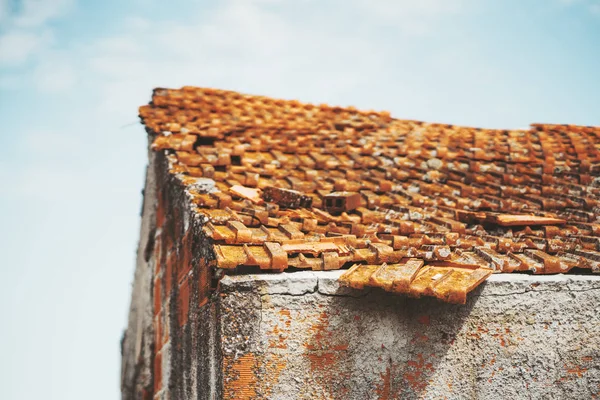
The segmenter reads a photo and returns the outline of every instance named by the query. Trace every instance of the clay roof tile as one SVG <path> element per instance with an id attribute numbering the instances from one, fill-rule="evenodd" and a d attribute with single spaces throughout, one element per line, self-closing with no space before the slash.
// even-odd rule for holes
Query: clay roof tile
<path id="1" fill-rule="evenodd" d="M 388 112 L 367 111 L 255 96 L 208 88 L 184 87 L 180 89 L 156 88 L 150 104 L 140 107 L 138 114 L 152 136 L 152 149 L 168 155 L 170 173 L 177 176 L 189 194 L 190 204 L 204 222 L 204 234 L 212 239 L 217 268 L 233 270 L 242 265 L 278 272 L 290 267 L 321 270 L 349 268 L 339 280 L 355 289 L 371 286 L 416 297 L 427 295 L 449 302 L 464 303 L 467 294 L 494 272 L 531 271 L 535 273 L 562 273 L 577 267 L 600 272 L 600 207 L 600 127 L 533 123 L 530 130 L 497 130 L 393 119 Z"/>

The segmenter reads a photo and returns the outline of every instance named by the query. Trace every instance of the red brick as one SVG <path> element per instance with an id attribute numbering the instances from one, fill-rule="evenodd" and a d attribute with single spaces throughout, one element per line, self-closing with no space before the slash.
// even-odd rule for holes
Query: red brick
<path id="1" fill-rule="evenodd" d="M 159 314 L 154 317 L 153 325 L 154 331 L 154 339 L 155 347 L 156 351 L 158 351 L 162 348 L 163 342 L 163 332 L 162 315 Z"/>
<path id="2" fill-rule="evenodd" d="M 188 319 L 190 298 L 190 293 L 189 280 L 185 279 L 182 283 L 179 288 L 177 308 L 177 314 L 179 325 L 182 326 L 186 324 Z"/>
<path id="3" fill-rule="evenodd" d="M 162 310 L 161 304 L 162 306 L 161 287 L 162 283 L 161 283 L 160 279 L 155 279 L 154 282 L 153 298 L 154 310 L 154 315 L 157 315 Z"/>
<path id="4" fill-rule="evenodd" d="M 154 392 L 156 393 L 161 390 L 162 386 L 162 352 L 158 351 L 155 355 L 154 362 L 153 379 L 154 377 Z"/>
<path id="5" fill-rule="evenodd" d="M 169 338 L 170 326 L 170 316 L 169 301 L 167 300 L 164 306 L 163 311 L 160 315 L 162 324 L 161 323 L 162 333 L 162 345 L 163 345 L 168 342 Z"/>
<path id="6" fill-rule="evenodd" d="M 158 277 L 161 271 L 162 261 L 161 247 L 162 241 L 161 243 L 161 238 L 160 236 L 155 239 L 154 252 L 155 269 L 154 271 L 155 277 Z"/>
<path id="7" fill-rule="evenodd" d="M 206 260 L 202 259 L 201 258 L 200 263 L 198 270 L 198 290 L 199 306 L 202 306 L 207 303 L 210 292 L 210 283 L 211 275 L 210 270 L 206 264 Z"/>
<path id="8" fill-rule="evenodd" d="M 190 228 L 185 234 L 182 240 L 179 250 L 179 254 L 177 266 L 177 279 L 180 285 L 192 269 L 192 261 L 191 241 L 192 235 Z"/>
<path id="9" fill-rule="evenodd" d="M 172 288 L 172 280 L 174 268 L 176 268 L 177 261 L 177 257 L 175 251 L 170 251 L 167 256 L 166 267 L 164 273 L 165 273 L 164 278 L 166 292 L 165 295 L 167 295 L 171 292 Z"/>

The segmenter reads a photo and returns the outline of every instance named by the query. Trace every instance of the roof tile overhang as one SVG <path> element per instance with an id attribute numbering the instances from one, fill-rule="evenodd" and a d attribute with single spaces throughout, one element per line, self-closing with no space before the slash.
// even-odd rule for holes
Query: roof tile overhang
<path id="1" fill-rule="evenodd" d="M 528 130 L 493 130 L 393 119 L 389 113 L 310 104 L 205 88 L 187 87 L 176 90 L 155 88 L 151 104 L 140 107 L 140 117 L 153 136 L 152 149 L 167 151 L 172 171 L 186 187 L 195 212 L 205 217 L 204 233 L 213 239 L 217 268 L 231 270 L 243 265 L 277 272 L 292 267 L 325 270 L 351 267 L 339 280 L 351 287 L 373 286 L 417 297 L 427 294 L 449 302 L 464 303 L 467 294 L 494 272 L 530 271 L 537 274 L 566 272 L 576 267 L 600 272 L 600 229 L 598 200 L 600 192 L 600 127 L 535 124 Z"/>

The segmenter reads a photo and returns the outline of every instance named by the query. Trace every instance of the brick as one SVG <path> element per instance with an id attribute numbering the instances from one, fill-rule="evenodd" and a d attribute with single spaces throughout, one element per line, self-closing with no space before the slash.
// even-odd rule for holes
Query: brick
<path id="1" fill-rule="evenodd" d="M 154 381 L 154 392 L 156 393 L 160 391 L 162 387 L 162 378 L 163 374 L 162 367 L 162 353 L 163 352 L 159 351 L 156 354 L 155 352 L 154 361 L 153 377 Z"/>
<path id="2" fill-rule="evenodd" d="M 190 299 L 190 292 L 189 279 L 185 278 L 180 285 L 177 296 L 177 312 L 178 322 L 180 327 L 186 324 L 188 320 L 189 313 Z"/>

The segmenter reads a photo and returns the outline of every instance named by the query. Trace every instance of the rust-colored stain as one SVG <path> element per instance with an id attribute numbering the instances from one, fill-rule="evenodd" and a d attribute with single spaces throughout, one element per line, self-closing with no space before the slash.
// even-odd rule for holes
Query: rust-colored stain
<path id="1" fill-rule="evenodd" d="M 511 342 L 512 337 L 511 333 L 512 333 L 510 329 L 508 328 L 497 328 L 495 333 L 491 335 L 499 340 L 499 342 L 500 346 L 504 347 L 508 346 Z"/>
<path id="2" fill-rule="evenodd" d="M 567 373 L 567 374 L 575 376 L 579 378 L 583 377 L 583 374 L 588 371 L 588 368 L 572 364 L 573 365 L 569 365 L 565 364 L 564 367 Z"/>
<path id="3" fill-rule="evenodd" d="M 342 340 L 339 334 L 330 327 L 331 315 L 327 310 L 314 315 L 316 320 L 309 329 L 310 337 L 308 342 L 303 344 L 306 350 L 304 356 L 308 361 L 310 367 L 309 378 L 321 387 L 330 398 L 343 398 L 344 394 L 347 389 L 344 383 L 350 372 L 345 365 L 348 359 L 347 352 L 349 348 L 349 343 Z"/>
<path id="4" fill-rule="evenodd" d="M 336 357 L 335 353 L 331 352 L 320 352 L 318 353 L 309 353 L 307 356 L 311 363 L 311 369 L 318 372 L 323 373 L 328 370 L 334 365 L 336 361 Z"/>
<path id="5" fill-rule="evenodd" d="M 269 348 L 280 349 L 287 349 L 288 345 L 287 341 L 291 333 L 289 329 L 291 325 L 292 317 L 289 309 L 282 309 L 278 311 L 279 317 L 278 323 L 274 324 L 273 329 L 269 331 L 267 336 L 268 340 L 268 344 Z"/>
<path id="6" fill-rule="evenodd" d="M 291 324 L 291 315 L 290 310 L 286 309 L 280 309 L 278 313 L 282 318 L 284 325 L 285 323 L 286 328 L 289 328 Z"/>
<path id="7" fill-rule="evenodd" d="M 272 353 L 264 363 L 265 372 L 262 376 L 262 389 L 264 393 L 264 398 L 269 398 L 277 383 L 281 374 L 287 368 L 287 363 L 283 357 Z M 269 383 L 266 385 L 263 383 Z"/>
<path id="8" fill-rule="evenodd" d="M 286 341 L 288 337 L 288 333 L 282 330 L 276 325 L 275 325 L 273 329 L 269 333 L 275 338 L 269 340 L 269 348 L 273 348 L 286 349 L 288 348 Z"/>
<path id="9" fill-rule="evenodd" d="M 349 344 L 340 344 L 332 346 L 332 349 L 335 351 L 344 351 L 348 350 L 349 346 Z"/>
<path id="10" fill-rule="evenodd" d="M 433 364 L 424 357 L 422 353 L 418 353 L 415 359 L 407 361 L 406 366 L 406 371 L 403 375 L 404 382 L 414 391 L 422 391 L 428 386 L 428 374 L 434 371 Z"/>
<path id="11" fill-rule="evenodd" d="M 152 149 L 166 152 L 171 173 L 185 186 L 196 213 L 206 220 L 205 233 L 213 239 L 217 267 L 229 270 L 246 265 L 279 273 L 289 267 L 317 270 L 341 269 L 360 264 L 341 281 L 352 287 L 376 286 L 391 292 L 416 297 L 431 296 L 450 303 L 465 303 L 467 295 L 492 273 L 526 271 L 538 274 L 565 273 L 576 267 L 600 272 L 600 202 L 600 128 L 569 125 L 534 124 L 527 130 L 482 129 L 395 119 L 388 113 L 301 103 L 208 88 L 184 87 L 180 89 L 155 89 L 151 104 L 140 107 L 140 117 L 153 136 Z M 158 227 L 164 223 L 166 209 L 159 207 L 157 214 Z M 171 251 L 172 243 L 165 242 L 166 251 Z"/>
<path id="12" fill-rule="evenodd" d="M 377 387 L 375 391 L 378 396 L 378 400 L 389 400 L 391 392 L 391 371 L 390 367 L 387 367 L 385 373 L 380 374 L 382 380 L 381 384 Z"/>
<path id="13" fill-rule="evenodd" d="M 413 338 L 412 338 L 410 343 L 412 344 L 421 343 L 429 341 L 429 337 L 427 335 L 420 333 L 416 333 Z"/>
<path id="14" fill-rule="evenodd" d="M 484 335 L 489 333 L 489 329 L 486 328 L 479 325 L 474 329 L 476 330 L 470 330 L 465 333 L 466 337 L 477 340 L 481 339 L 483 335 Z"/>

